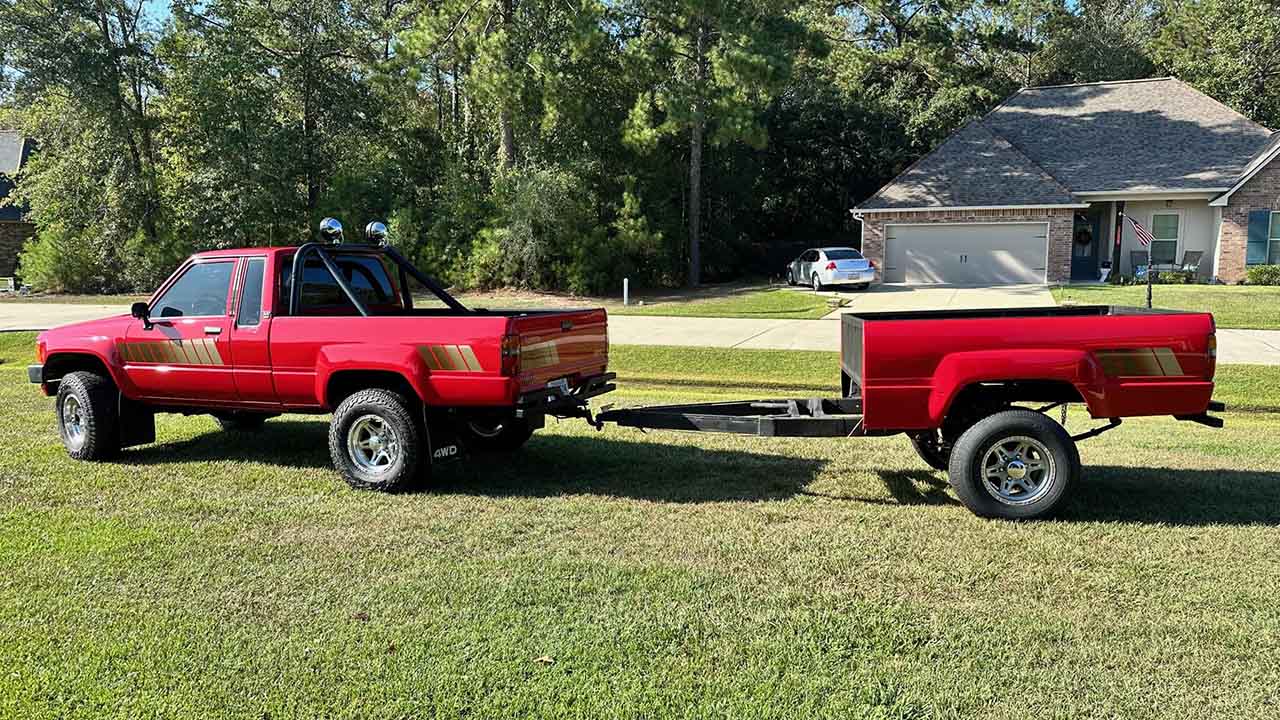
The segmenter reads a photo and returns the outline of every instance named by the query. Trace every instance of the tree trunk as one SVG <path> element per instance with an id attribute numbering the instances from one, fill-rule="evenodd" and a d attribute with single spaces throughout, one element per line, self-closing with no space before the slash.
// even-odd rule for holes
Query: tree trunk
<path id="1" fill-rule="evenodd" d="M 498 160 L 500 169 L 505 171 L 514 166 L 516 152 L 514 130 L 510 105 L 513 99 L 503 97 L 499 115 L 500 139 Z M 506 34 L 505 64 L 507 72 L 514 72 L 514 66 L 515 60 L 512 56 L 511 46 L 512 36 L 515 30 L 514 21 L 514 0 L 501 0 L 501 11 L 503 27 Z"/>
<path id="2" fill-rule="evenodd" d="M 697 29 L 695 57 L 696 86 L 690 142 L 689 193 L 689 260 L 688 283 L 690 287 L 697 287 L 701 281 L 701 258 L 700 245 L 702 188 L 701 184 L 702 154 L 705 130 L 704 108 L 702 99 L 705 88 L 707 71 L 705 57 L 705 29 L 701 24 Z"/>

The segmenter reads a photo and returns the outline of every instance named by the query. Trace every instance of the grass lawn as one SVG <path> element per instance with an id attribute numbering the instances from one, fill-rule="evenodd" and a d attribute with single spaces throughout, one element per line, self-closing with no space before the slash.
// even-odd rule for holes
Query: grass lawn
<path id="1" fill-rule="evenodd" d="M 1062 521 L 1016 524 L 980 520 L 967 513 L 902 438 L 795 440 L 590 429 L 581 422 L 551 423 L 512 459 L 486 458 L 438 472 L 425 491 L 393 496 L 348 490 L 328 465 L 325 418 L 286 416 L 253 435 L 222 434 L 208 417 L 161 417 L 158 444 L 126 451 L 117 463 L 83 464 L 67 459 L 54 432 L 51 403 L 24 381 L 32 336 L 5 334 L 0 346 L 0 716 L 19 718 L 180 717 L 754 717 L 907 718 L 940 717 L 1275 717 L 1280 687 L 1280 413 L 1228 411 L 1222 431 L 1166 419 L 1136 420 L 1081 446 L 1087 477 Z M 833 384 L 834 354 L 622 347 L 613 356 L 624 384 L 614 403 L 672 402 L 761 394 L 760 383 L 819 391 Z M 1280 408 L 1280 368 L 1225 366 L 1219 398 L 1257 408 Z M 1076 412 L 1071 430 L 1092 424 Z"/>
<path id="2" fill-rule="evenodd" d="M 637 292 L 629 305 L 623 306 L 619 297 L 582 297 L 520 291 L 497 291 L 486 293 L 464 293 L 459 297 L 468 306 L 493 308 L 512 307 L 549 307 L 580 306 L 605 307 L 610 314 L 715 317 L 795 319 L 817 319 L 829 314 L 828 297 L 815 294 L 805 289 L 755 283 L 734 283 L 658 292 Z"/>
<path id="3" fill-rule="evenodd" d="M 1280 329 L 1280 286 L 1154 285 L 1153 290 L 1153 305 L 1157 307 L 1212 312 L 1218 327 L 1275 330 Z M 1146 285 L 1106 286 L 1070 286 L 1053 288 L 1052 292 L 1057 302 L 1073 301 L 1079 304 L 1108 304 L 1146 307 Z"/>

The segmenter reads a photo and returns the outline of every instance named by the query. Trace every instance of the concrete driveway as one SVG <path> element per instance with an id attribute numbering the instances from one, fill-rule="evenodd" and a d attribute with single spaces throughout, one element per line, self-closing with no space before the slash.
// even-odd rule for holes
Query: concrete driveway
<path id="1" fill-rule="evenodd" d="M 128 313 L 129 306 L 41 302 L 3 301 L 0 305 L 0 331 L 41 330 L 66 324 L 91 320 Z"/>
<path id="2" fill-rule="evenodd" d="M 881 284 L 862 292 L 827 291 L 822 294 L 848 301 L 846 306 L 828 316 L 836 319 L 841 312 L 856 311 L 860 312 L 992 308 L 1049 307 L 1057 306 L 1048 287 L 1041 285 L 997 286 L 974 287 L 966 286 L 912 286 L 892 284 Z"/>

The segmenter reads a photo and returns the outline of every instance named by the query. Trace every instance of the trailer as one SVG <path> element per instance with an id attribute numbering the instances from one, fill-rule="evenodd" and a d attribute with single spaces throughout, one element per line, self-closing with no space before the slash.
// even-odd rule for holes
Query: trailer
<path id="1" fill-rule="evenodd" d="M 643 429 L 731 433 L 772 437 L 837 437 L 907 435 L 924 462 L 946 473 L 959 498 L 972 512 L 988 518 L 1027 519 L 1048 517 L 1061 509 L 1082 472 L 1076 443 L 1119 426 L 1124 418 L 1163 415 L 1220 428 L 1223 420 L 1208 413 L 1226 409 L 1212 398 L 1216 353 L 1215 324 L 1211 314 L 1109 306 L 1071 306 L 988 310 L 849 313 L 842 316 L 840 397 L 763 399 L 609 409 L 596 415 L 596 422 Z M 1100 424 L 1074 435 L 1065 430 L 1065 407 L 1080 402 Z M 1062 422 L 1048 415 L 1060 408 Z"/>

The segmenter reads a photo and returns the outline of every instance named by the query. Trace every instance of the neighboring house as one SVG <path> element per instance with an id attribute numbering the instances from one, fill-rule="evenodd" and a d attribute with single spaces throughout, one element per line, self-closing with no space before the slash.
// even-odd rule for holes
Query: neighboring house
<path id="1" fill-rule="evenodd" d="M 7 278 L 16 275 L 18 255 L 27 239 L 34 236 L 36 226 L 24 220 L 24 208 L 11 205 L 0 206 L 0 278 Z M 0 198 L 6 198 L 14 187 L 13 180 L 30 154 L 31 143 L 18 132 L 0 130 Z"/>
<path id="2" fill-rule="evenodd" d="M 1118 220 L 1120 210 L 1152 232 L 1151 258 L 1156 264 L 1181 263 L 1187 252 L 1201 251 L 1200 276 L 1230 282 L 1243 281 L 1247 265 L 1280 262 L 1280 136 L 1174 78 L 1029 88 L 1020 91 L 982 118 L 969 123 L 854 210 L 862 221 L 863 253 L 880 263 L 886 282 L 977 284 L 1048 283 L 1097 280 L 1100 262 L 1118 256 L 1120 273 L 1131 274 L 1131 251 L 1145 252 L 1129 223 Z M 1122 225 L 1120 253 L 1114 249 L 1117 221 Z"/>

